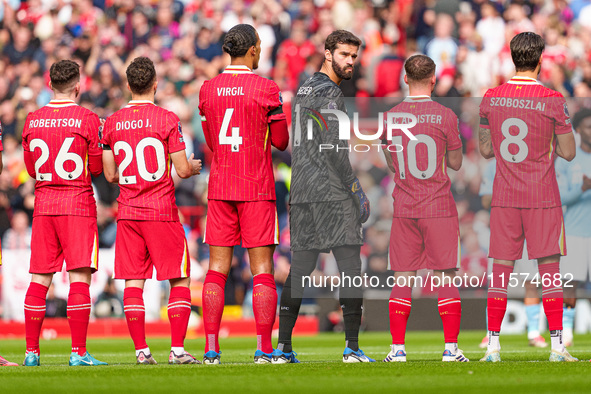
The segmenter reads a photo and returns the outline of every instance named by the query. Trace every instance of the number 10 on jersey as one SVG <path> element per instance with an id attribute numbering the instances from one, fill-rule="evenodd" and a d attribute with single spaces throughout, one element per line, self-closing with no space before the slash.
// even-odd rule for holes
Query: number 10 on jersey
<path id="1" fill-rule="evenodd" d="M 231 152 L 239 152 L 239 148 L 243 141 L 243 138 L 239 134 L 239 127 L 231 127 L 231 136 L 228 136 L 228 130 L 230 123 L 234 110 L 234 108 L 227 108 L 225 112 L 221 127 L 219 134 L 219 145 L 231 145 Z"/>

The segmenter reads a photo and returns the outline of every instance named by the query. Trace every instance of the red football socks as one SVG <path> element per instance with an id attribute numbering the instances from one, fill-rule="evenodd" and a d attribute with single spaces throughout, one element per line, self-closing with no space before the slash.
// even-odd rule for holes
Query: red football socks
<path id="1" fill-rule="evenodd" d="M 389 301 L 389 308 L 390 330 L 392 338 L 392 344 L 401 345 L 405 343 L 405 335 L 409 316 L 411 309 L 411 298 L 412 290 L 409 286 L 401 287 L 395 285 L 392 289 Z"/>
<path id="2" fill-rule="evenodd" d="M 38 283 L 31 282 L 26 294 L 24 304 L 26 340 L 26 348 L 27 352 L 34 352 L 39 354 L 39 340 L 46 309 L 46 297 L 49 288 Z"/>
<path id="3" fill-rule="evenodd" d="M 550 331 L 563 329 L 563 294 L 561 278 L 559 268 L 559 262 L 540 264 L 538 266 L 540 276 L 540 280 L 542 283 L 542 299 L 544 310 L 548 323 L 548 327 Z"/>
<path id="4" fill-rule="evenodd" d="M 86 352 L 86 341 L 91 308 L 91 302 L 89 290 L 89 284 L 82 282 L 75 282 L 70 284 L 70 290 L 67 305 L 67 317 L 71 332 L 72 344 L 72 351 L 83 357 Z"/>
<path id="5" fill-rule="evenodd" d="M 203 313 L 203 321 L 206 337 L 205 352 L 212 351 L 219 352 L 219 335 L 220 325 L 224 307 L 224 300 L 225 296 L 224 292 L 227 276 L 217 271 L 208 270 L 205 279 L 202 293 Z"/>
<path id="6" fill-rule="evenodd" d="M 190 315 L 191 313 L 191 293 L 189 288 L 177 286 L 171 288 L 168 307 L 168 316 L 171 328 L 171 347 L 183 347 Z"/>
<path id="7" fill-rule="evenodd" d="M 450 284 L 446 284 L 439 288 L 438 306 L 438 310 L 442 320 L 445 343 L 457 343 L 460 329 L 461 317 L 461 302 L 458 288 Z"/>
<path id="8" fill-rule="evenodd" d="M 507 289 L 511 273 L 513 272 L 513 266 L 494 263 L 492 271 L 492 279 L 489 285 L 487 300 L 488 330 L 489 331 L 499 332 L 506 311 L 507 303 Z"/>
<path id="9" fill-rule="evenodd" d="M 273 352 L 271 337 L 274 322 L 275 322 L 277 306 L 277 292 L 274 278 L 272 274 L 263 273 L 254 276 L 253 281 L 253 297 L 252 295 L 253 310 L 256 324 L 257 338 L 257 349 L 268 354 Z"/>
<path id="10" fill-rule="evenodd" d="M 145 310 L 143 298 L 143 289 L 135 287 L 127 287 L 124 291 L 124 311 L 129 331 L 136 350 L 148 348 L 146 341 L 145 330 Z"/>

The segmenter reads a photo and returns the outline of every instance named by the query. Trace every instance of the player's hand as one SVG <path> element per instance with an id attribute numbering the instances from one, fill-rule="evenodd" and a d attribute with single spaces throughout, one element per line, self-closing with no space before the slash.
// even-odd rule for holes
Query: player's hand
<path id="1" fill-rule="evenodd" d="M 353 198 L 359 203 L 360 209 L 360 219 L 361 223 L 365 223 L 368 219 L 370 214 L 370 205 L 369 201 L 360 184 L 358 178 L 354 178 L 356 179 L 349 185 L 348 184 L 349 189 L 352 194 Z"/>
<path id="2" fill-rule="evenodd" d="M 192 153 L 189 158 L 189 163 L 191 166 L 193 175 L 199 175 L 202 168 L 202 161 L 200 160 L 195 160 L 194 158 L 194 154 Z"/>
<path id="3" fill-rule="evenodd" d="M 583 192 L 584 192 L 591 189 L 591 178 L 587 177 L 587 175 L 583 175 L 583 181 L 582 188 Z"/>

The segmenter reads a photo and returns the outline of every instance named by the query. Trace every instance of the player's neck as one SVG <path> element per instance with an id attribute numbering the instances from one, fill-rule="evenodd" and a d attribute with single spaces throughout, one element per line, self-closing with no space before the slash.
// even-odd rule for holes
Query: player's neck
<path id="1" fill-rule="evenodd" d="M 342 78 L 338 77 L 332 68 L 328 66 L 327 62 L 325 61 L 322 65 L 320 72 L 326 74 L 334 83 L 338 85 L 342 82 Z"/>
<path id="2" fill-rule="evenodd" d="M 253 63 L 252 59 L 248 59 L 245 57 L 241 57 L 243 58 L 232 58 L 231 61 L 230 66 L 245 66 L 249 68 L 251 70 L 253 70 Z"/>
<path id="3" fill-rule="evenodd" d="M 53 100 L 58 101 L 65 101 L 63 100 L 70 101 L 75 101 L 76 95 L 74 94 L 69 94 L 55 93 Z"/>
<path id="4" fill-rule="evenodd" d="M 538 75 L 537 71 L 518 71 L 520 72 L 516 72 L 515 77 L 524 77 L 531 78 L 535 80 L 537 80 L 537 75 Z"/>
<path id="5" fill-rule="evenodd" d="M 431 97 L 431 90 L 427 88 L 418 88 L 412 89 L 414 88 L 409 88 L 409 96 L 424 96 Z"/>
<path id="6" fill-rule="evenodd" d="M 132 94 L 132 101 L 149 101 L 153 103 L 155 102 L 155 96 L 153 92 L 149 94 L 139 95 Z"/>
<path id="7" fill-rule="evenodd" d="M 591 153 L 591 143 L 588 143 L 583 140 L 581 140 L 581 142 L 580 147 L 583 152 L 587 153 Z"/>

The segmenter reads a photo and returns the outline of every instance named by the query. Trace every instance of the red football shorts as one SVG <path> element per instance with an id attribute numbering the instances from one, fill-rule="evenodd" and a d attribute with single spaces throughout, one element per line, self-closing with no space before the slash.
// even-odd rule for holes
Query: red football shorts
<path id="1" fill-rule="evenodd" d="M 183 228 L 180 222 L 118 220 L 115 250 L 114 278 L 119 279 L 150 279 L 153 275 L 153 270 L 155 266 L 158 280 L 165 280 L 190 277 L 190 263 L 188 249 Z"/>
<path id="2" fill-rule="evenodd" d="M 241 239 L 243 248 L 251 248 L 279 244 L 279 230 L 277 213 L 275 201 L 235 201 L 209 200 L 204 241 L 206 243 L 213 246 L 231 246 L 240 245 Z"/>
<path id="3" fill-rule="evenodd" d="M 43 274 L 61 272 L 65 258 L 67 272 L 74 269 L 90 267 L 94 273 L 98 268 L 98 236 L 97 221 L 96 217 L 73 216 L 69 215 L 53 216 L 40 215 L 33 218 L 32 228 L 30 274 Z"/>
<path id="4" fill-rule="evenodd" d="M 556 255 L 566 255 L 566 249 L 565 232 L 562 209 L 561 207 L 547 208 L 526 208 L 492 207 L 490 218 L 490 228 L 491 234 L 489 252 L 489 257 L 502 260 L 520 260 L 523 254 L 524 238 L 527 242 L 527 249 L 530 260 Z"/>
<path id="5" fill-rule="evenodd" d="M 460 256 L 459 223 L 457 217 L 432 218 L 422 218 L 418 219 L 394 217 L 391 230 L 389 254 L 390 260 L 390 268 L 395 271 L 402 272 L 423 269 L 443 270 L 460 268 Z"/>

